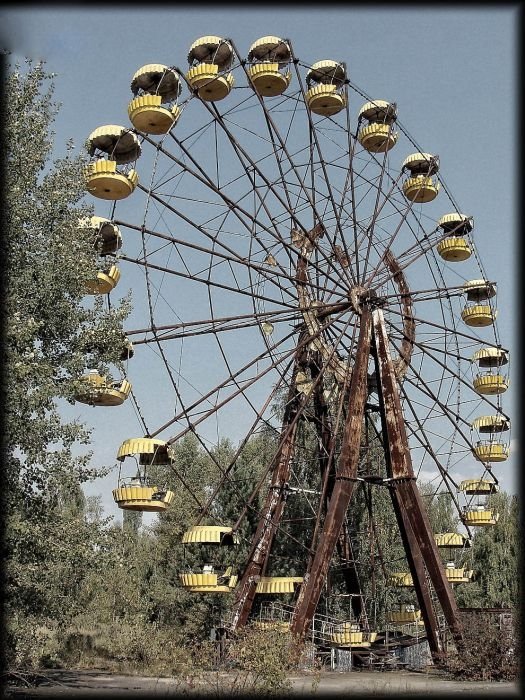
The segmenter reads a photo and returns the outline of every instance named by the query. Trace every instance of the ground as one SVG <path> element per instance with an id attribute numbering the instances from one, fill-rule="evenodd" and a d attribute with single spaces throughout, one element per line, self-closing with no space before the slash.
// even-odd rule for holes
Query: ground
<path id="1" fill-rule="evenodd" d="M 411 695 L 415 696 L 440 695 L 447 698 L 452 695 L 497 696 L 521 697 L 521 684 L 509 682 L 458 681 L 449 679 L 434 671 L 429 672 L 393 671 L 384 672 L 356 671 L 341 673 L 326 670 L 320 677 L 308 673 L 290 676 L 292 688 L 286 696 L 306 697 L 331 695 L 384 696 Z M 4 690 L 4 697 L 20 700 L 24 698 L 61 698 L 89 696 L 108 697 L 164 696 L 178 697 L 192 695 L 202 695 L 202 686 L 189 687 L 185 682 L 175 678 L 151 678 L 140 676 L 128 676 L 96 671 L 78 671 L 50 670 L 45 672 L 46 680 L 35 688 L 9 687 Z M 217 697 L 217 693 L 212 690 L 206 694 L 210 697 Z"/>

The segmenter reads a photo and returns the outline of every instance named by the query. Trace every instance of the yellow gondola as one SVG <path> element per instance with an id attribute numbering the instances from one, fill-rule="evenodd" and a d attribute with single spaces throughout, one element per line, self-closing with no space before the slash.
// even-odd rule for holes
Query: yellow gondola
<path id="1" fill-rule="evenodd" d="M 507 352 L 500 348 L 482 348 L 473 355 L 471 361 L 478 363 L 479 371 L 474 378 L 473 383 L 474 389 L 479 393 L 485 395 L 498 395 L 505 392 L 509 386 L 508 376 L 498 371 L 502 366 L 508 363 L 508 359 Z"/>
<path id="2" fill-rule="evenodd" d="M 202 573 L 186 572 L 180 575 L 181 585 L 189 591 L 207 593 L 214 592 L 225 593 L 231 591 L 237 584 L 238 576 L 232 573 L 232 567 L 228 566 L 224 573 L 220 574 L 215 573 L 213 563 L 203 565 Z M 205 545 L 205 551 L 209 554 L 208 546 L 217 547 L 236 545 L 240 542 L 238 537 L 231 526 L 206 524 L 193 526 L 184 532 L 182 539 L 183 545 Z"/>
<path id="3" fill-rule="evenodd" d="M 121 275 L 119 268 L 114 264 L 113 264 L 103 270 L 98 271 L 96 276 L 94 279 L 86 280 L 84 284 L 86 293 L 90 295 L 109 294 L 117 285 L 120 279 Z"/>
<path id="4" fill-rule="evenodd" d="M 192 592 L 203 593 L 229 593 L 235 588 L 238 579 L 237 575 L 232 574 L 232 567 L 228 567 L 223 573 L 214 573 L 212 565 L 205 565 L 202 572 L 197 573 L 189 572 L 181 573 L 179 576 L 182 587 Z"/>
<path id="5" fill-rule="evenodd" d="M 99 198 L 107 200 L 120 200 L 130 195 L 135 189 L 138 182 L 138 175 L 133 167 L 123 167 L 135 162 L 141 154 L 141 148 L 137 136 L 132 132 L 124 127 L 116 125 L 105 125 L 94 130 L 87 139 L 86 146 L 89 154 L 94 160 L 86 166 L 86 184 L 88 192 Z"/>
<path id="6" fill-rule="evenodd" d="M 473 387 L 479 394 L 486 395 L 498 395 L 504 393 L 508 388 L 509 384 L 507 379 L 504 375 L 490 373 L 484 375 L 478 374 L 473 381 Z"/>
<path id="7" fill-rule="evenodd" d="M 186 78 L 191 87 L 203 101 L 218 101 L 226 97 L 230 92 L 234 83 L 233 75 L 227 72 L 231 65 L 233 58 L 233 49 L 230 43 L 226 40 L 216 36 L 206 36 L 198 39 L 191 45 L 188 55 L 188 61 L 191 67 L 186 74 Z"/>
<path id="8" fill-rule="evenodd" d="M 110 380 L 105 376 L 100 375 L 97 370 L 92 370 L 86 375 L 82 376 L 79 380 L 83 385 L 77 392 L 74 397 L 76 401 L 94 406 L 117 406 L 122 404 L 128 397 L 131 391 L 131 384 L 125 379 L 117 381 Z"/>
<path id="9" fill-rule="evenodd" d="M 260 594 L 283 594 L 294 593 L 296 589 L 303 581 L 303 577 L 261 577 L 257 584 L 255 593 Z"/>
<path id="10" fill-rule="evenodd" d="M 357 137 L 362 146 L 368 151 L 374 153 L 382 153 L 390 150 L 396 144 L 398 137 L 398 132 L 393 130 L 393 125 L 397 118 L 396 105 L 383 100 L 374 100 L 364 104 L 359 111 L 358 120 L 366 120 L 368 124 L 360 128 L 358 132 Z"/>
<path id="11" fill-rule="evenodd" d="M 291 78 L 291 73 L 289 69 L 291 54 L 290 48 L 287 42 L 275 36 L 266 36 L 259 39 L 251 45 L 247 58 L 251 65 L 246 69 L 251 85 L 256 92 L 263 97 L 270 97 L 282 94 L 290 84 Z"/>
<path id="12" fill-rule="evenodd" d="M 162 440 L 151 438 L 130 438 L 122 443 L 117 452 L 117 460 L 122 462 L 128 457 L 133 457 L 133 462 L 138 462 L 139 468 L 138 474 L 130 479 L 119 479 L 118 487 L 113 490 L 113 498 L 120 509 L 153 512 L 162 512 L 172 503 L 175 495 L 173 491 L 148 484 L 147 468 L 156 465 L 169 465 L 173 460 L 169 445 Z M 143 467 L 142 474 L 139 467 Z"/>
<path id="13" fill-rule="evenodd" d="M 253 628 L 264 630 L 268 630 L 286 633 L 290 631 L 290 622 L 284 621 L 262 620 L 255 620 L 252 624 Z"/>
<path id="14" fill-rule="evenodd" d="M 345 622 L 335 626 L 329 636 L 329 640 L 334 644 L 341 647 L 361 646 L 370 645 L 371 642 L 363 640 L 363 632 L 360 630 L 359 625 L 349 622 Z"/>
<path id="15" fill-rule="evenodd" d="M 482 462 L 501 462 L 507 460 L 510 453 L 510 449 L 508 445 L 500 441 L 494 440 L 490 440 L 486 441 L 478 441 L 476 445 L 473 448 L 473 452 L 477 459 Z"/>
<path id="16" fill-rule="evenodd" d="M 418 152 L 410 155 L 403 161 L 402 169 L 410 171 L 410 176 L 404 180 L 402 188 L 406 198 L 415 203 L 425 203 L 433 200 L 437 195 L 440 189 L 440 185 L 435 176 L 439 170 L 439 158 L 431 154 Z"/>
<path id="17" fill-rule="evenodd" d="M 470 306 L 464 308 L 461 313 L 462 320 L 468 325 L 472 327 L 485 327 L 493 324 L 496 318 L 497 314 L 496 310 L 493 311 L 489 305 L 476 305 Z"/>
<path id="18" fill-rule="evenodd" d="M 499 519 L 499 514 L 494 512 L 493 510 L 482 506 L 475 506 L 470 508 L 465 509 L 462 514 L 462 520 L 465 525 L 482 527 L 485 526 L 495 526 Z"/>
<path id="19" fill-rule="evenodd" d="M 128 105 L 128 115 L 134 127 L 139 131 L 149 134 L 157 135 L 167 133 L 178 120 L 181 113 L 180 107 L 174 103 L 180 95 L 182 87 L 178 73 L 173 69 L 161 64 L 147 64 L 136 71 L 132 78 L 131 87 L 134 97 Z"/>
<path id="20" fill-rule="evenodd" d="M 488 440 L 479 440 L 473 449 L 475 455 L 480 461 L 495 462 L 503 461 L 508 458 L 509 450 L 508 444 L 499 439 L 495 436 L 510 429 L 510 420 L 501 414 L 488 416 L 481 416 L 475 419 L 470 426 L 481 435 L 488 434 L 489 436 Z"/>
<path id="21" fill-rule="evenodd" d="M 473 227 L 472 218 L 457 212 L 452 212 L 441 217 L 438 222 L 438 226 L 442 228 L 447 237 L 440 241 L 437 246 L 437 251 L 440 256 L 448 262 L 459 262 L 468 259 L 471 255 L 471 249 L 465 235 L 471 232 Z"/>
<path id="22" fill-rule="evenodd" d="M 411 573 L 407 572 L 396 572 L 389 575 L 389 585 L 396 587 L 413 587 L 413 581 Z"/>
<path id="23" fill-rule="evenodd" d="M 343 90 L 346 79 L 346 70 L 342 64 L 332 60 L 322 60 L 313 64 L 307 73 L 306 78 L 308 89 L 305 97 L 306 103 L 311 112 L 321 116 L 333 116 L 346 107 L 346 97 Z"/>
<path id="24" fill-rule="evenodd" d="M 438 243 L 437 248 L 437 252 L 442 258 L 448 262 L 459 262 L 467 260 L 471 255 L 471 249 L 468 243 L 464 238 L 454 237 L 447 237 Z"/>
<path id="25" fill-rule="evenodd" d="M 160 489 L 156 486 L 148 486 L 141 483 L 140 479 L 131 479 L 129 483 L 121 482 L 120 486 L 112 491 L 113 497 L 119 508 L 126 510 L 149 512 L 163 512 L 172 502 L 175 495 L 173 491 Z"/>
<path id="26" fill-rule="evenodd" d="M 477 327 L 484 327 L 492 324 L 496 318 L 497 314 L 497 310 L 492 308 L 490 304 L 482 302 L 495 296 L 496 292 L 495 285 L 485 280 L 471 280 L 463 285 L 467 299 L 467 304 L 461 312 L 462 319 L 467 325 Z"/>
<path id="27" fill-rule="evenodd" d="M 457 568 L 453 566 L 448 566 L 448 564 L 445 568 L 445 573 L 446 577 L 449 582 L 454 583 L 470 582 L 473 575 L 473 571 L 462 568 Z"/>
<path id="28" fill-rule="evenodd" d="M 387 616 L 387 621 L 395 625 L 405 625 L 409 624 L 424 625 L 421 615 L 421 611 L 412 604 L 401 604 L 399 611 L 391 611 Z"/>

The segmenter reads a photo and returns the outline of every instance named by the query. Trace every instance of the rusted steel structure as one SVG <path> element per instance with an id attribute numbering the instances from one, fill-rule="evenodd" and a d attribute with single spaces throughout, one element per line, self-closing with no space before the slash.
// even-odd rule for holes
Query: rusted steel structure
<path id="1" fill-rule="evenodd" d="M 392 360 L 381 308 L 372 309 L 368 299 L 360 307 L 360 325 L 355 364 L 352 369 L 343 442 L 328 498 L 325 502 L 325 515 L 322 530 L 314 535 L 314 552 L 310 558 L 295 607 L 291 625 L 291 632 L 304 639 L 312 622 L 334 552 L 348 556 L 349 550 L 345 527 L 345 520 L 357 477 L 357 471 L 368 388 L 368 369 L 370 357 L 374 360 L 381 419 L 383 444 L 391 497 L 423 619 L 431 652 L 435 658 L 443 651 L 435 607 L 429 594 L 432 585 L 454 640 L 460 648 L 462 641 L 462 628 L 457 606 L 450 584 L 445 575 L 441 559 L 421 496 L 417 488 L 397 385 L 397 379 Z M 284 506 L 283 487 L 289 478 L 294 408 L 298 394 L 292 390 L 288 398 L 279 457 L 259 526 L 255 536 L 236 600 L 231 629 L 234 630 L 248 621 L 257 582 L 261 575 Z M 333 439 L 329 426 L 323 422 L 322 402 L 318 397 L 318 413 L 323 453 L 330 452 Z M 350 575 L 346 579 L 348 591 L 357 595 L 354 578 Z M 321 473 L 326 473 L 327 465 L 321 459 Z"/>

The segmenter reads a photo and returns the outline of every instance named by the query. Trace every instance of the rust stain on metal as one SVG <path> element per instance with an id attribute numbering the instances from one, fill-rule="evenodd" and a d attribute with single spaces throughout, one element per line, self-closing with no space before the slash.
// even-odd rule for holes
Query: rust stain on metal
<path id="1" fill-rule="evenodd" d="M 365 307 L 361 315 L 356 361 L 353 369 L 349 393 L 350 397 L 342 446 L 332 494 L 330 499 L 322 532 L 311 565 L 305 575 L 294 611 L 291 626 L 291 633 L 303 638 L 311 623 L 327 573 L 330 561 L 337 543 L 346 512 L 352 495 L 358 466 L 360 442 L 367 390 L 367 372 L 370 349 L 371 323 L 371 315 L 369 309 Z"/>
<path id="2" fill-rule="evenodd" d="M 377 367 L 379 393 L 387 469 L 394 480 L 391 487 L 393 499 L 399 511 L 399 522 L 408 560 L 412 562 L 414 582 L 422 612 L 429 641 L 434 654 L 439 650 L 438 627 L 430 612 L 427 600 L 428 584 L 424 571 L 416 563 L 423 560 L 452 635 L 458 647 L 462 645 L 462 630 L 458 608 L 437 547 L 424 504 L 416 484 L 394 368 L 390 356 L 386 331 L 382 311 L 377 308 L 373 313 L 373 346 Z"/>
<path id="3" fill-rule="evenodd" d="M 284 485 L 289 479 L 291 461 L 294 451 L 294 445 L 297 423 L 294 419 L 296 401 L 293 395 L 288 402 L 289 407 L 283 423 L 281 448 L 275 460 L 276 466 L 273 471 L 271 484 L 267 494 L 258 526 L 252 541 L 251 549 L 243 575 L 239 584 L 238 592 L 234 606 L 231 626 L 233 630 L 245 624 L 250 613 L 255 593 L 256 586 L 268 556 L 276 530 L 281 518 L 284 505 Z M 292 384 L 292 392 L 296 394 L 295 384 Z"/>

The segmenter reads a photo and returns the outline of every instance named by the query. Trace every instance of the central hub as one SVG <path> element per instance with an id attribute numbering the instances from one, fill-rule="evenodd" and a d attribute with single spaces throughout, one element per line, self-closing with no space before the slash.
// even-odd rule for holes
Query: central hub
<path id="1" fill-rule="evenodd" d="M 356 285 L 350 289 L 348 296 L 353 309 L 359 316 L 362 312 L 362 307 L 364 303 L 373 303 L 374 307 L 380 305 L 381 299 L 377 294 L 377 292 L 373 289 L 368 289 L 360 285 Z"/>
<path id="2" fill-rule="evenodd" d="M 348 295 L 353 309 L 355 313 L 360 315 L 362 311 L 362 304 L 367 300 L 369 296 L 369 292 L 366 288 L 361 285 L 356 285 L 351 288 Z"/>

